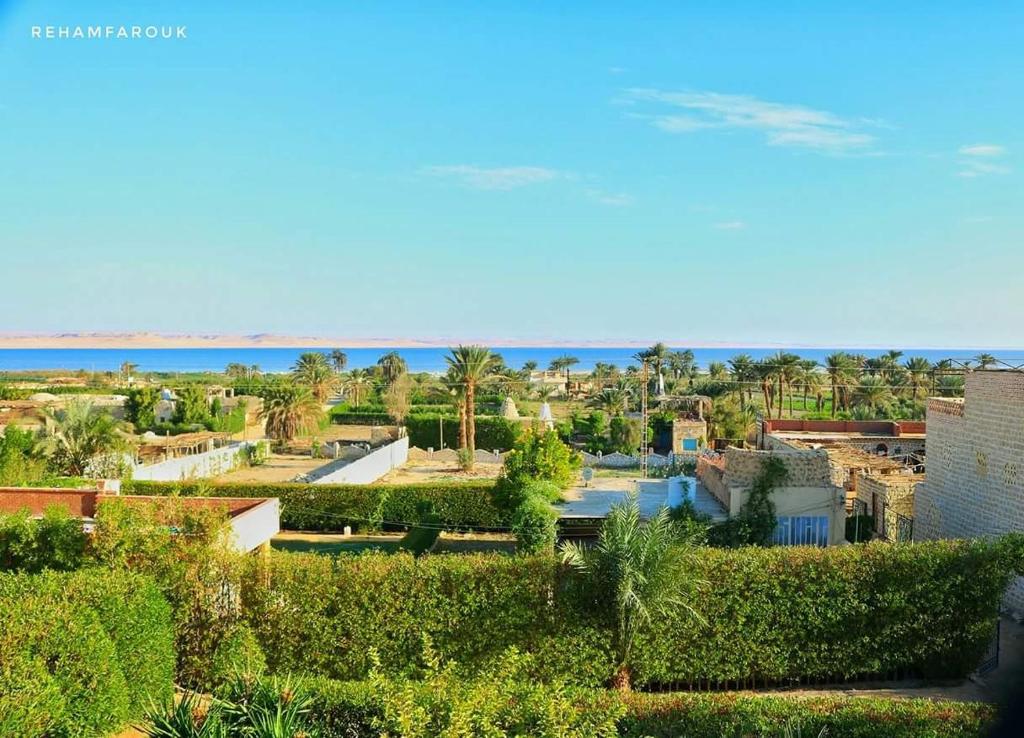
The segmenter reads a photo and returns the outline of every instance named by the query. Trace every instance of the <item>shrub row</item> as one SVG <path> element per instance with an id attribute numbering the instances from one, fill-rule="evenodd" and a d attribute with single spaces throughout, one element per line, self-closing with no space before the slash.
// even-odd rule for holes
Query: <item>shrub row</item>
<path id="1" fill-rule="evenodd" d="M 634 683 L 650 685 L 757 683 L 796 683 L 802 680 L 834 680 L 913 673 L 926 677 L 960 677 L 974 670 L 990 638 L 1000 598 L 1014 568 L 1020 571 L 1021 551 L 1005 542 L 945 541 L 903 546 L 883 544 L 829 548 L 701 549 L 691 574 L 699 584 L 693 605 L 702 619 L 691 618 L 683 607 L 646 627 L 639 635 L 634 654 Z M 254 575 L 245 588 L 246 616 L 266 646 L 268 664 L 276 671 L 305 672 L 341 679 L 362 679 L 368 674 L 370 649 L 376 649 L 385 668 L 400 670 L 416 663 L 427 635 L 441 656 L 473 667 L 513 646 L 537 657 L 539 679 L 561 677 L 572 683 L 597 686 L 612 674 L 611 623 L 600 618 L 607 608 L 588 599 L 576 579 L 551 557 L 443 556 L 415 560 L 407 555 L 366 555 L 356 558 L 277 553 L 272 557 L 270 587 Z"/>
<path id="2" fill-rule="evenodd" d="M 713 694 L 651 694 L 635 693 L 626 696 L 596 693 L 588 702 L 622 700 L 625 704 L 624 714 L 617 720 L 616 735 L 622 738 L 720 738 L 724 736 L 783 736 L 788 728 L 790 735 L 819 736 L 827 728 L 827 735 L 848 738 L 918 738 L 925 735 L 934 738 L 982 738 L 994 719 L 994 708 L 988 704 L 912 699 L 886 699 L 842 696 L 809 698 L 782 696 L 748 696 L 731 693 Z M 373 722 L 380 720 L 383 710 L 380 698 L 367 682 L 345 682 L 326 679 L 309 679 L 303 684 L 313 698 L 312 716 L 324 738 L 369 738 L 378 734 Z"/>
<path id="3" fill-rule="evenodd" d="M 406 418 L 405 422 L 411 445 L 425 449 L 430 448 L 441 449 L 441 424 L 443 424 L 443 439 L 446 446 L 454 448 L 458 445 L 459 419 L 455 416 L 436 414 L 415 414 Z M 522 425 L 518 422 L 497 416 L 479 416 L 475 417 L 475 447 L 486 451 L 500 450 L 504 451 L 513 447 L 521 431 Z"/>
<path id="4" fill-rule="evenodd" d="M 72 574 L 0 574 L 0 691 L 0 735 L 35 736 L 49 735 L 88 736 L 104 735 L 140 717 L 151 700 L 167 700 L 173 692 L 174 664 L 174 635 L 170 607 L 154 583 L 143 576 L 100 569 L 84 569 Z"/>
<path id="5" fill-rule="evenodd" d="M 281 526 L 286 530 L 321 531 L 339 531 L 349 524 L 355 529 L 375 529 L 393 523 L 417 523 L 424 509 L 432 510 L 444 526 L 454 528 L 492 528 L 506 525 L 506 516 L 495 503 L 493 497 L 494 483 L 489 481 L 400 485 L 318 485 L 294 483 L 262 484 L 206 484 L 199 482 L 166 482 L 130 481 L 125 484 L 125 490 L 131 494 L 236 497 L 275 497 L 281 500 Z"/>

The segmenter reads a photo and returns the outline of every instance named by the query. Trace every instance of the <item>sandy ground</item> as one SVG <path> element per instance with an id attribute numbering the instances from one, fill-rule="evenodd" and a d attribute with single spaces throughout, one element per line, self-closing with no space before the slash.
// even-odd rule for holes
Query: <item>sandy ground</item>
<path id="1" fill-rule="evenodd" d="M 271 454 L 265 463 L 259 466 L 240 468 L 214 478 L 213 483 L 272 483 L 292 481 L 297 475 L 309 472 L 332 461 L 331 459 L 313 458 L 308 455 L 291 455 Z"/>
<path id="2" fill-rule="evenodd" d="M 455 462 L 425 461 L 410 461 L 401 467 L 390 472 L 376 482 L 386 484 L 408 484 L 435 481 L 466 481 L 497 478 L 501 468 L 501 464 L 490 464 L 477 462 L 472 473 L 462 471 Z"/>

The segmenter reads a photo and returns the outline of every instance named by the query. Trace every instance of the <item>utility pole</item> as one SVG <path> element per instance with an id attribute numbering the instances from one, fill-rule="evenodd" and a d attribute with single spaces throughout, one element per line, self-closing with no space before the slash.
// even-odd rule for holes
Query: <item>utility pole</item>
<path id="1" fill-rule="evenodd" d="M 640 458 L 641 476 L 646 479 L 648 475 L 648 440 L 647 436 L 648 418 L 648 393 L 649 371 L 648 363 L 645 358 L 642 362 L 641 412 L 641 443 Z"/>

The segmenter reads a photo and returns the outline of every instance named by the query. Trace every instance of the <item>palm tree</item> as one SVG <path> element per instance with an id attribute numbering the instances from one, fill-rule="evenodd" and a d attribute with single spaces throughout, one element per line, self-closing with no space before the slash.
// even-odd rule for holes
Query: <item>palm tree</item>
<path id="1" fill-rule="evenodd" d="M 667 357 L 667 361 L 674 380 L 693 375 L 695 358 L 692 350 L 687 349 L 670 352 Z"/>
<path id="2" fill-rule="evenodd" d="M 929 376 L 932 369 L 931 363 L 925 357 L 911 357 L 904 363 L 904 367 L 907 371 L 908 381 L 912 391 L 912 400 L 917 401 L 918 391 L 928 386 L 929 382 Z"/>
<path id="3" fill-rule="evenodd" d="M 789 416 L 793 416 L 792 393 L 792 385 L 799 378 L 801 358 L 796 354 L 780 351 L 768 360 L 772 365 L 775 378 L 778 384 L 778 396 L 779 404 L 777 417 L 782 418 L 784 390 L 789 386 Z"/>
<path id="4" fill-rule="evenodd" d="M 284 442 L 289 441 L 301 434 L 310 432 L 316 428 L 323 411 L 320 403 L 308 387 L 294 385 L 285 385 L 274 389 L 269 395 L 259 415 L 266 423 L 266 433 L 271 439 Z"/>
<path id="5" fill-rule="evenodd" d="M 596 380 L 600 380 L 614 378 L 620 374 L 618 367 L 614 364 L 602 362 L 596 362 L 590 376 Z"/>
<path id="6" fill-rule="evenodd" d="M 308 387 L 317 401 L 323 403 L 339 385 L 339 377 L 332 369 L 325 354 L 317 352 L 305 352 L 299 356 L 292 370 L 293 377 L 296 382 Z"/>
<path id="7" fill-rule="evenodd" d="M 808 396 L 813 393 L 816 398 L 816 411 L 820 412 L 822 403 L 823 374 L 817 370 L 817 362 L 813 360 L 802 360 L 800 363 L 797 382 L 803 393 L 803 407 L 806 412 Z"/>
<path id="8" fill-rule="evenodd" d="M 536 370 L 538 366 L 538 362 L 530 360 L 523 363 L 523 371 L 529 374 Z"/>
<path id="9" fill-rule="evenodd" d="M 651 365 L 655 377 L 661 374 L 662 369 L 670 353 L 668 348 L 663 342 L 658 342 L 652 346 L 635 354 L 635 358 L 641 362 L 645 361 Z"/>
<path id="10" fill-rule="evenodd" d="M 108 412 L 94 411 L 90 402 L 82 400 L 73 400 L 62 410 L 46 410 L 47 431 L 40 441 L 37 449 L 40 454 L 48 458 L 53 467 L 66 476 L 84 476 L 92 461 L 98 457 L 126 450 L 130 447 L 125 438 L 118 431 L 118 424 Z"/>
<path id="11" fill-rule="evenodd" d="M 849 353 L 839 351 L 828 355 L 825 360 L 825 367 L 831 386 L 832 399 L 831 416 L 835 417 L 838 409 L 843 403 L 844 391 L 853 378 L 855 371 L 855 360 Z"/>
<path id="12" fill-rule="evenodd" d="M 563 562 L 585 576 L 591 588 L 595 606 L 599 608 L 611 608 L 615 623 L 614 644 L 617 663 L 613 684 L 623 690 L 629 690 L 631 685 L 633 647 L 639 630 L 657 617 L 682 608 L 699 618 L 689 601 L 697 582 L 686 576 L 686 567 L 692 556 L 691 549 L 663 506 L 647 523 L 642 522 L 637 497 L 633 494 L 626 502 L 612 507 L 603 524 L 597 544 L 588 546 L 573 542 L 562 543 L 560 551 Z"/>
<path id="13" fill-rule="evenodd" d="M 131 379 L 131 375 L 134 373 L 138 366 L 137 364 L 129 361 L 124 361 L 120 366 L 120 373 L 124 378 L 125 382 Z"/>
<path id="14" fill-rule="evenodd" d="M 450 349 L 450 355 L 445 357 L 453 376 L 454 380 L 462 384 L 465 392 L 465 405 L 463 411 L 466 429 L 463 447 L 469 450 L 468 471 L 473 469 L 473 455 L 475 451 L 475 395 L 477 386 L 490 374 L 495 362 L 493 353 L 485 346 L 464 346 L 460 345 Z"/>
<path id="15" fill-rule="evenodd" d="M 725 379 L 728 375 L 728 371 L 726 365 L 722 362 L 714 361 L 709 363 L 708 370 L 709 377 L 713 380 L 720 380 Z"/>
<path id="16" fill-rule="evenodd" d="M 589 404 L 593 407 L 600 409 L 613 416 L 623 414 L 627 408 L 627 404 L 630 396 L 629 390 L 621 385 L 614 387 L 608 387 L 602 390 L 590 398 Z"/>
<path id="17" fill-rule="evenodd" d="M 990 353 L 981 353 L 972 359 L 979 365 L 979 370 L 984 370 L 991 366 L 998 364 L 998 359 Z"/>
<path id="18" fill-rule="evenodd" d="M 364 392 L 368 392 L 373 383 L 369 369 L 352 369 L 342 381 L 342 386 L 346 393 L 352 393 L 355 408 L 359 406 Z"/>
<path id="19" fill-rule="evenodd" d="M 737 384 L 741 408 L 745 407 L 747 401 L 750 397 L 750 393 L 751 389 L 748 383 L 753 381 L 756 376 L 754 369 L 754 362 L 751 356 L 747 354 L 740 354 L 731 358 L 728 362 L 733 381 Z"/>
<path id="20" fill-rule="evenodd" d="M 570 380 L 570 368 L 579 363 L 579 358 L 569 355 L 562 355 L 552 360 L 549 364 L 548 371 L 556 372 L 565 371 L 566 379 L 566 390 L 568 393 L 568 384 Z"/>
<path id="21" fill-rule="evenodd" d="M 946 397 L 958 397 L 963 396 L 964 388 L 964 376 L 961 374 L 948 374 L 939 376 L 935 384 L 935 391 L 939 396 Z"/>
<path id="22" fill-rule="evenodd" d="M 339 373 L 343 372 L 347 368 L 348 359 L 347 354 L 343 351 L 339 349 L 333 349 L 329 355 L 330 361 L 334 369 Z"/>
<path id="23" fill-rule="evenodd" d="M 883 377 L 879 376 L 868 375 L 861 378 L 855 390 L 855 398 L 858 404 L 866 407 L 872 411 L 877 412 L 888 406 L 892 399 L 892 394 L 889 386 Z"/>
<path id="24" fill-rule="evenodd" d="M 407 364 L 397 351 L 391 351 L 381 356 L 377 362 L 382 377 L 387 384 L 390 384 L 401 375 L 407 372 Z"/>

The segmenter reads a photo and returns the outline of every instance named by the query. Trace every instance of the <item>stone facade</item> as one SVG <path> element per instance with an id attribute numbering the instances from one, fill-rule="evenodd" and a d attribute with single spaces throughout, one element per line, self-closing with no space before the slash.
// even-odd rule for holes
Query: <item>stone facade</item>
<path id="1" fill-rule="evenodd" d="M 770 456 L 783 461 L 788 472 L 784 485 L 774 489 L 770 495 L 778 517 L 824 517 L 828 519 L 828 545 L 836 545 L 845 542 L 845 493 L 841 480 L 842 471 L 831 463 L 828 453 L 822 449 L 791 449 L 775 452 L 728 447 L 723 454 L 715 456 L 702 455 L 698 458 L 697 475 L 702 484 L 725 508 L 731 516 L 737 515 L 749 498 L 751 486 L 762 471 L 764 460 Z"/>
<path id="2" fill-rule="evenodd" d="M 923 475 L 909 474 L 868 474 L 858 477 L 856 497 L 865 503 L 869 514 L 875 516 L 875 535 L 885 540 L 896 541 L 899 529 L 897 515 L 912 519 L 914 515 L 914 500 L 916 486 L 924 479 Z"/>
<path id="3" fill-rule="evenodd" d="M 1024 371 L 976 371 L 966 375 L 964 401 L 939 398 L 929 400 L 927 412 L 928 434 L 927 476 L 917 487 L 914 499 L 914 539 L 977 537 L 1024 530 Z M 1008 591 L 1004 604 L 1017 615 L 1024 614 L 1024 578 L 1018 578 Z"/>

